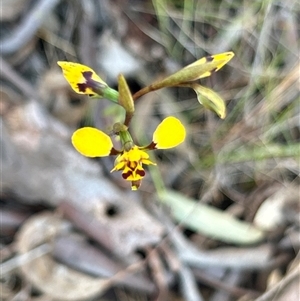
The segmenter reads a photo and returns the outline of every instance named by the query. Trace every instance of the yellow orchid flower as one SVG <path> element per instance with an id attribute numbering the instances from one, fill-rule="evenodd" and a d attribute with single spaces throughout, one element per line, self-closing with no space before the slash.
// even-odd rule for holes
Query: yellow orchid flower
<path id="1" fill-rule="evenodd" d="M 110 171 L 122 171 L 122 175 L 123 179 L 130 181 L 132 190 L 137 190 L 141 183 L 141 181 L 145 175 L 145 171 L 142 165 L 157 165 L 150 160 L 147 150 L 162 149 L 166 149 L 175 147 L 184 141 L 186 134 L 185 128 L 177 118 L 169 116 L 160 123 L 154 132 L 152 141 L 149 145 L 142 147 L 135 145 L 127 129 L 122 130 L 118 133 L 122 144 L 122 149 L 118 150 L 114 148 L 110 137 L 100 130 L 90 127 L 79 128 L 72 136 L 72 143 L 76 150 L 83 155 L 89 157 L 103 157 L 113 155 L 118 155 L 114 164 L 114 168 Z"/>

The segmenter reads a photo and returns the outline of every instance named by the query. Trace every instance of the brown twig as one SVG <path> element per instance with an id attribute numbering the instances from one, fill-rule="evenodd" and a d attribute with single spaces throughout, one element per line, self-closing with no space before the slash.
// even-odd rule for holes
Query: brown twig
<path id="1" fill-rule="evenodd" d="M 152 274 L 155 281 L 159 289 L 159 293 L 156 299 L 156 301 L 163 301 L 167 299 L 168 291 L 168 282 L 166 278 L 166 274 L 159 256 L 157 249 L 151 249 L 153 250 L 148 249 L 149 253 L 148 259 L 149 261 L 149 265 L 152 270 Z"/>
<path id="2" fill-rule="evenodd" d="M 256 299 L 255 301 L 270 301 L 277 300 L 277 297 L 280 292 L 281 291 L 285 289 L 291 282 L 296 281 L 299 283 L 300 273 L 300 266 L 299 266 L 296 268 L 286 276 L 279 282 L 275 285 L 268 291 L 261 296 Z"/>
<path id="3" fill-rule="evenodd" d="M 117 285 L 122 285 L 149 293 L 154 293 L 156 289 L 153 283 L 142 273 L 138 271 L 138 273 L 126 273 L 126 269 L 122 263 L 107 255 L 99 248 L 97 248 L 83 241 L 67 236 L 55 238 L 54 245 L 53 254 L 56 259 L 70 267 L 96 277 L 110 278 L 122 271 L 123 277 L 119 277 L 118 279 L 114 279 Z"/>
<path id="4" fill-rule="evenodd" d="M 208 273 L 203 272 L 199 269 L 193 269 L 193 273 L 194 273 L 196 278 L 201 281 L 207 285 L 212 287 L 216 289 L 223 290 L 230 294 L 231 295 L 237 298 L 240 298 L 245 295 L 250 296 L 253 298 L 258 296 L 258 293 L 254 291 L 239 287 L 233 286 L 222 280 L 220 280 L 215 277 L 210 276 Z"/>
<path id="5" fill-rule="evenodd" d="M 137 100 L 137 99 L 146 94 L 150 92 L 155 91 L 151 89 L 151 86 L 147 86 L 143 88 L 137 92 L 132 96 L 135 103 Z"/>

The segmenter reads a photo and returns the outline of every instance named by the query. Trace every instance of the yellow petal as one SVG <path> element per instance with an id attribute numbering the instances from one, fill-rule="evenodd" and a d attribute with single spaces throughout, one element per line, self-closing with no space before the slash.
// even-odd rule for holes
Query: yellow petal
<path id="1" fill-rule="evenodd" d="M 107 87 L 107 84 L 96 74 L 94 70 L 84 65 L 78 63 L 62 61 L 58 61 L 57 64 L 62 68 L 64 76 L 74 91 L 79 94 L 86 94 L 90 96 L 94 96 L 98 94 L 95 90 Z"/>
<path id="2" fill-rule="evenodd" d="M 89 127 L 85 127 L 79 129 L 73 133 L 72 138 L 72 143 L 76 150 L 83 155 L 89 157 L 101 157 L 108 156 L 113 148 L 113 144 L 109 136 L 101 131 L 95 128 Z"/>
<path id="3" fill-rule="evenodd" d="M 180 121 L 180 120 L 174 117 L 171 116 L 166 118 L 158 125 L 153 135 L 153 141 L 156 145 L 155 148 L 160 149 L 166 149 L 174 147 L 178 145 L 184 141 L 186 134 L 185 128 L 184 127 Z"/>

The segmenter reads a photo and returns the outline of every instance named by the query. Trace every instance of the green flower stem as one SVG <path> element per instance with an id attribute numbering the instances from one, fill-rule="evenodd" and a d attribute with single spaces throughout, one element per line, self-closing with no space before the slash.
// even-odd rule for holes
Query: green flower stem
<path id="1" fill-rule="evenodd" d="M 129 132 L 127 130 L 125 131 L 120 131 L 119 134 L 120 140 L 122 145 L 124 149 L 124 150 L 129 151 L 134 145 L 133 140 Z"/>
<path id="2" fill-rule="evenodd" d="M 106 89 L 102 89 L 100 93 L 97 93 L 102 97 L 107 99 L 115 103 L 119 104 L 118 100 L 119 98 L 119 92 L 109 87 L 104 88 Z"/>

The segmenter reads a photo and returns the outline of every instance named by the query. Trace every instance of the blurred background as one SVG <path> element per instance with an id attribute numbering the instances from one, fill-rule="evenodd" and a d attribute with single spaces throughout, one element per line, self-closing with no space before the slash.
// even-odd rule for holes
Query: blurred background
<path id="1" fill-rule="evenodd" d="M 299 73 L 299 28 L 300 6 L 298 1 L 166 0 L 139 1 L 135 0 L 0 0 L 0 42 L 1 192 L 0 196 L 1 214 L 1 300 L 33 300 L 166 301 L 299 300 L 300 194 L 299 186 L 300 130 Z M 91 67 L 112 87 L 117 89 L 117 76 L 124 73 L 133 94 L 145 86 L 170 74 L 204 56 L 233 50 L 235 56 L 226 66 L 200 82 L 222 96 L 227 105 L 227 117 L 222 120 L 199 104 L 193 90 L 184 88 L 169 88 L 150 93 L 139 99 L 130 130 L 137 145 L 145 145 L 151 141 L 153 131 L 163 118 L 173 114 L 186 125 L 187 137 L 184 143 L 175 149 L 150 153 L 157 166 L 146 168 L 147 174 L 138 192 L 130 192 L 130 183 L 122 180 L 120 172 L 110 173 L 115 158 L 88 159 L 77 153 L 71 145 L 70 138 L 75 129 L 84 126 L 93 126 L 108 132 L 115 122 L 122 121 L 124 112 L 107 100 L 93 100 L 72 91 L 56 62 L 62 60 L 82 63 Z"/>

